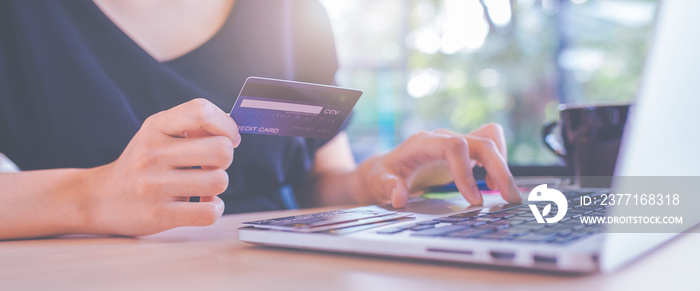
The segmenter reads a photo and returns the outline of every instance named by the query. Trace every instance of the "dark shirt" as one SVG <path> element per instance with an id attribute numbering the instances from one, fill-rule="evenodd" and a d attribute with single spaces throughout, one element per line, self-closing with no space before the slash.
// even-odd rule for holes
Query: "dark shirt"
<path id="1" fill-rule="evenodd" d="M 17 1 L 0 1 L 0 149 L 23 170 L 58 168 L 89 168 L 110 163 L 117 158 L 148 116 L 198 97 L 205 97 L 228 113 L 247 76 L 258 76 L 327 84 L 333 84 L 337 63 L 329 19 L 318 1 L 280 1 L 240 0 L 236 2 L 223 27 L 206 43 L 185 55 L 166 62 L 156 61 L 124 33 L 91 0 L 51 1 Z M 281 188 L 301 193 L 316 150 L 325 142 L 319 140 L 243 134 L 243 143 L 235 152 L 234 162 L 229 169 L 230 185 L 220 197 L 226 201 L 226 213 L 278 209 L 288 206 L 279 194 Z"/>

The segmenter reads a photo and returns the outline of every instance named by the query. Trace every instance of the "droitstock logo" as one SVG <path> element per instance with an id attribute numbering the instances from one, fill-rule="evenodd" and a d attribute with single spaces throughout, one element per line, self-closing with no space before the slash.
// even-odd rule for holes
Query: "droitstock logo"
<path id="1" fill-rule="evenodd" d="M 529 206 L 538 223 L 549 223 L 555 223 L 561 220 L 567 212 L 568 204 L 567 200 L 563 193 L 555 189 L 548 189 L 546 184 L 541 184 L 536 187 L 529 193 L 528 202 L 554 202 L 557 207 L 557 212 L 554 217 L 542 218 L 546 216 L 550 213 L 552 206 L 551 204 L 547 204 L 543 209 L 541 214 L 539 211 L 536 204 L 529 204 Z"/>

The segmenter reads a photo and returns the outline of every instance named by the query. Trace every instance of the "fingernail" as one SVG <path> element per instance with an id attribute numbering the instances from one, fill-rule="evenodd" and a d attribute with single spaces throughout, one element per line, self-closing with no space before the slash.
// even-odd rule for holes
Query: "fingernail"
<path id="1" fill-rule="evenodd" d="M 523 197 L 518 188 L 513 177 L 511 177 L 513 176 L 509 177 L 508 198 L 508 202 L 521 202 L 524 200 Z"/>
<path id="2" fill-rule="evenodd" d="M 215 204 L 215 210 L 219 217 L 222 215 L 225 209 L 225 204 L 223 201 L 220 203 Z"/>
<path id="3" fill-rule="evenodd" d="M 511 199 L 513 200 L 508 202 L 514 202 L 516 203 L 524 201 L 526 198 L 523 193 L 521 193 L 517 187 L 518 186 L 512 185 L 509 194 L 509 198 L 513 198 Z"/>
<path id="4" fill-rule="evenodd" d="M 397 208 L 401 208 L 405 207 L 407 202 L 407 198 L 408 198 L 406 193 L 399 193 L 399 187 L 397 187 L 392 190 L 392 198 L 391 203 L 392 201 L 392 206 Z"/>
<path id="5" fill-rule="evenodd" d="M 234 141 L 234 148 L 236 148 L 240 145 L 242 136 L 241 138 L 241 136 L 240 133 L 238 133 Z"/>
<path id="6" fill-rule="evenodd" d="M 473 185 L 472 183 L 472 188 L 470 194 L 473 199 L 476 203 L 474 203 L 472 204 L 479 205 L 483 204 L 483 200 L 480 194 L 480 192 L 475 182 Z"/>

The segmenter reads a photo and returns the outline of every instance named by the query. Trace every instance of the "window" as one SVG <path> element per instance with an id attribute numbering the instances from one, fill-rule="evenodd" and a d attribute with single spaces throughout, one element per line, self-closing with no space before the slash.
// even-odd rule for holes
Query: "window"
<path id="1" fill-rule="evenodd" d="M 483 123 L 498 122 L 505 127 L 511 165 L 543 166 L 562 165 L 561 161 L 542 145 L 540 134 L 542 123 L 558 118 L 559 103 L 581 104 L 631 102 L 635 97 L 658 2 L 641 0 L 616 1 L 574 0 L 323 0 L 333 25 L 341 67 L 336 78 L 340 85 L 362 89 L 365 93 L 356 107 L 354 118 L 348 132 L 354 147 L 356 159 L 362 160 L 372 154 L 390 149 L 416 131 L 447 128 L 460 132 L 467 132 Z"/>

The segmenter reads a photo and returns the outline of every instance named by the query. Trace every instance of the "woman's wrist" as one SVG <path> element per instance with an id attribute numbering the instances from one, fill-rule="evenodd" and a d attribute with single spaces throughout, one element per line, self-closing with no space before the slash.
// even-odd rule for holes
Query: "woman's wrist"
<path id="1" fill-rule="evenodd" d="M 92 169 L 67 169 L 55 170 L 63 172 L 55 179 L 56 199 L 52 199 L 56 205 L 55 209 L 56 221 L 59 225 L 54 226 L 61 232 L 58 234 L 96 234 L 100 233 L 94 225 L 95 219 L 93 214 L 94 198 L 93 196 L 95 192 L 92 180 L 97 167 Z"/>
<path id="2" fill-rule="evenodd" d="M 0 218 L 0 239 L 19 238 L 30 238 L 79 233 L 94 233 L 89 213 L 90 203 L 89 192 L 89 169 L 53 169 L 0 174 L 0 209 L 3 214 Z"/>
<path id="3" fill-rule="evenodd" d="M 72 196 L 73 200 L 67 207 L 73 207 L 72 221 L 69 226 L 72 233 L 97 234 L 107 234 L 98 223 L 100 214 L 97 206 L 100 191 L 98 186 L 104 183 L 100 178 L 106 166 L 100 166 L 95 168 L 83 169 L 76 169 L 71 178 L 72 187 L 75 195 Z"/>

